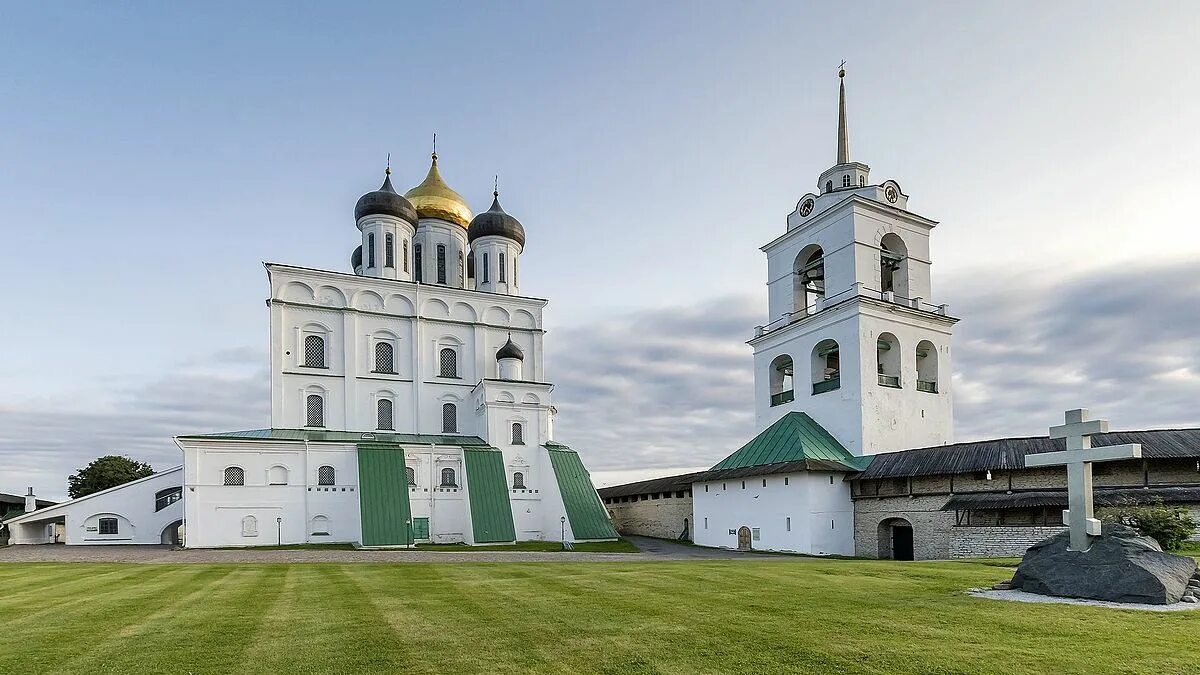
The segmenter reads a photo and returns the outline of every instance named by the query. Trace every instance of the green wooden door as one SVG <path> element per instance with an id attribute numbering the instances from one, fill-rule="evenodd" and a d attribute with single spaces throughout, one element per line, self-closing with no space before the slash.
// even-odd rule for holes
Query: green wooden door
<path id="1" fill-rule="evenodd" d="M 412 523 L 414 540 L 429 539 L 429 518 L 425 518 L 414 518 Z"/>

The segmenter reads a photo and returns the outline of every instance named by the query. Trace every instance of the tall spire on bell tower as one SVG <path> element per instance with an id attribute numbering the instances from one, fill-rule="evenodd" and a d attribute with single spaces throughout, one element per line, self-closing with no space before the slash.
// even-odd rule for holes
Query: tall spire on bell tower
<path id="1" fill-rule="evenodd" d="M 843 60 L 839 67 L 839 108 L 838 127 L 837 150 L 837 164 L 846 164 L 850 162 L 849 155 L 848 130 L 846 108 L 846 93 L 844 81 L 845 73 L 844 65 L 845 61 Z"/>

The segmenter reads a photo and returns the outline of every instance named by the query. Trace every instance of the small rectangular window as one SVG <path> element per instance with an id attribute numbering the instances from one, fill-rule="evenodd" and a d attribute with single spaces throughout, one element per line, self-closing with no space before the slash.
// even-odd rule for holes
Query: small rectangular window
<path id="1" fill-rule="evenodd" d="M 831 475 L 829 478 L 831 486 L 832 485 L 834 484 L 834 476 Z"/>
<path id="2" fill-rule="evenodd" d="M 499 260 L 498 279 L 499 283 L 506 283 L 506 254 L 502 250 L 499 254 Z"/>
<path id="3" fill-rule="evenodd" d="M 442 284 L 446 284 L 447 275 L 446 262 L 446 249 L 445 245 L 439 244 L 436 246 L 437 283 Z"/>
<path id="4" fill-rule="evenodd" d="M 786 531 L 790 532 L 791 530 L 791 518 L 787 516 L 786 521 Z"/>
<path id="5" fill-rule="evenodd" d="M 385 235 L 385 267 L 395 267 L 394 254 L 394 239 L 392 234 L 389 233 Z"/>
<path id="6" fill-rule="evenodd" d="M 708 519 L 706 516 L 704 519 L 704 529 L 708 530 Z"/>
<path id="7" fill-rule="evenodd" d="M 752 539 L 756 541 L 760 539 L 760 528 L 752 528 Z"/>
<path id="8" fill-rule="evenodd" d="M 422 246 L 419 244 L 414 244 L 414 276 L 416 282 L 423 282 L 423 263 Z"/>
<path id="9" fill-rule="evenodd" d="M 707 484 L 704 486 L 706 494 L 708 491 L 709 493 L 709 486 Z"/>
<path id="10" fill-rule="evenodd" d="M 114 535 L 118 534 L 118 520 L 115 518 L 99 518 L 99 534 L 104 535 Z"/>
<path id="11" fill-rule="evenodd" d="M 784 476 L 784 482 L 785 486 L 789 484 L 789 477 Z"/>
<path id="12" fill-rule="evenodd" d="M 762 481 L 762 487 L 767 487 L 767 481 L 768 480 L 764 479 Z"/>

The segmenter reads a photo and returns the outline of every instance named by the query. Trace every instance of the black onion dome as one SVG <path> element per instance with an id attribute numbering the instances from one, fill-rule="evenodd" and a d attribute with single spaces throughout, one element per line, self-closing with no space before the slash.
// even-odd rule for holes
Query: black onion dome
<path id="1" fill-rule="evenodd" d="M 365 216 L 374 215 L 387 215 L 397 217 L 415 225 L 418 220 L 416 209 L 409 200 L 395 191 L 391 183 L 389 170 L 386 175 L 383 184 L 378 190 L 364 194 L 356 204 L 354 213 L 356 222 Z"/>
<path id="2" fill-rule="evenodd" d="M 352 269 L 356 269 L 362 266 L 363 255 L 362 246 L 360 245 L 354 249 L 351 258 L 351 263 Z"/>
<path id="3" fill-rule="evenodd" d="M 500 348 L 496 354 L 497 361 L 498 360 L 509 358 L 514 358 L 520 360 L 524 359 L 523 351 L 512 341 L 510 336 L 507 342 Z"/>
<path id="4" fill-rule="evenodd" d="M 525 241 L 525 234 L 522 224 L 514 217 L 504 212 L 498 201 L 498 194 L 494 192 L 494 201 L 489 210 L 474 216 L 468 228 L 468 238 L 470 242 L 486 236 L 501 236 L 515 241 L 523 248 Z"/>

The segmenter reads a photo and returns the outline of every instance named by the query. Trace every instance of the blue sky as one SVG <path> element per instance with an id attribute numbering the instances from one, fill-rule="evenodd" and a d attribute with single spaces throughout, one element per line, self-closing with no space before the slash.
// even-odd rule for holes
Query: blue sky
<path id="1" fill-rule="evenodd" d="M 871 164 L 873 180 L 896 178 L 911 196 L 910 208 L 943 223 L 934 233 L 934 292 L 963 318 L 957 344 L 959 430 L 970 437 L 1039 433 L 1068 406 L 1091 404 L 1121 428 L 1198 423 L 1181 403 L 1200 395 L 1194 349 L 1200 228 L 1188 201 L 1200 179 L 1200 76 L 1193 67 L 1200 12 L 1192 3 L 1082 3 L 860 4 L 611 2 L 403 5 L 398 3 L 10 4 L 0 8 L 0 167 L 0 274 L 8 293 L 0 349 L 0 491 L 14 492 L 32 481 L 61 496 L 66 472 L 99 454 L 125 451 L 165 467 L 177 458 L 170 434 L 265 424 L 266 260 L 345 270 L 357 237 L 350 212 L 358 195 L 377 186 L 389 151 L 398 188 L 421 180 L 435 131 L 445 178 L 481 210 L 498 172 L 506 209 L 522 219 L 530 236 L 523 266 L 525 292 L 550 298 L 548 347 L 561 411 L 558 434 L 582 449 L 597 472 L 709 466 L 752 432 L 747 336 L 765 312 L 763 244 L 784 230 L 784 217 L 833 160 L 837 63 L 847 60 L 852 158 Z M 651 345 L 658 368 L 612 381 L 592 356 L 617 344 Z M 687 386 L 698 365 L 692 358 L 723 362 L 725 387 Z M 1093 385 L 1123 354 L 1132 360 L 1106 395 Z"/>

